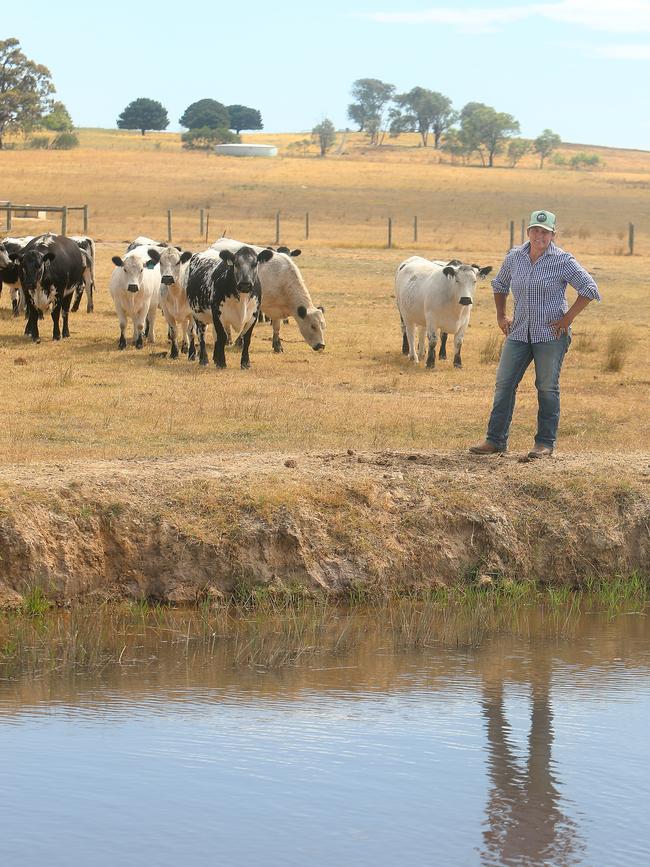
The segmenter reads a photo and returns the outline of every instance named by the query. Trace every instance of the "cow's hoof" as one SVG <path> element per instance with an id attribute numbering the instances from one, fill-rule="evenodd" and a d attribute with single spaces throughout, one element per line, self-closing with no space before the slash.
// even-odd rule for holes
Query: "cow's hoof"
<path id="1" fill-rule="evenodd" d="M 61 340 L 61 335 L 59 334 L 54 334 L 53 336 L 53 340 L 57 341 Z"/>
<path id="2" fill-rule="evenodd" d="M 171 348 L 170 354 L 170 358 L 173 359 L 177 359 L 179 355 L 179 352 L 177 346 L 173 344 Z"/>
<path id="3" fill-rule="evenodd" d="M 447 358 L 446 354 L 440 353 L 438 357 L 440 361 L 441 360 L 447 360 Z"/>
<path id="4" fill-rule="evenodd" d="M 250 366 L 250 362 L 241 362 L 240 367 L 244 370 L 250 369 L 251 365 Z"/>
<path id="5" fill-rule="evenodd" d="M 435 366 L 435 361 L 427 361 L 426 364 L 426 368 L 431 369 L 435 369 L 436 365 Z"/>
<path id="6" fill-rule="evenodd" d="M 32 336 L 32 342 L 38 344 L 41 342 L 40 337 L 36 337 Z"/>
<path id="7" fill-rule="evenodd" d="M 455 369 L 462 369 L 463 366 L 461 362 L 454 362 L 454 365 L 453 365 Z"/>
<path id="8" fill-rule="evenodd" d="M 226 363 L 215 362 L 215 367 L 216 365 L 217 369 L 226 369 Z"/>
<path id="9" fill-rule="evenodd" d="M 190 352 L 192 353 L 188 353 L 188 361 L 195 361 L 196 359 L 196 353 L 194 352 Z"/>
<path id="10" fill-rule="evenodd" d="M 273 344 L 273 351 L 276 353 L 282 353 L 283 351 L 283 347 L 281 343 L 277 343 L 279 344 Z"/>

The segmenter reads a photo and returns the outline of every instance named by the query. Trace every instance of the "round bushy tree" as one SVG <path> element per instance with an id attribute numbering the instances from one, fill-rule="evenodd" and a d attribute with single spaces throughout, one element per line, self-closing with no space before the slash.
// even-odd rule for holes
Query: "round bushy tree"
<path id="1" fill-rule="evenodd" d="M 180 125 L 189 129 L 206 128 L 216 129 L 221 128 L 227 129 L 231 128 L 230 120 L 227 108 L 219 102 L 213 99 L 206 98 L 193 103 L 187 107 L 185 111 L 179 120 Z"/>
<path id="2" fill-rule="evenodd" d="M 167 112 L 160 102 L 147 98 L 139 98 L 128 104 L 116 121 L 119 129 L 139 129 L 144 137 L 146 130 L 163 130 L 167 128 L 169 121 Z"/>

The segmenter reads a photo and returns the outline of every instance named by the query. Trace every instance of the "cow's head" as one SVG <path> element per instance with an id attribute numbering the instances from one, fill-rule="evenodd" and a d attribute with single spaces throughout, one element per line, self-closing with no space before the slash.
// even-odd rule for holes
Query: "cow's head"
<path id="1" fill-rule="evenodd" d="M 127 254 L 123 259 L 118 256 L 113 256 L 112 260 L 115 265 L 123 269 L 125 280 L 127 291 L 134 294 L 143 288 L 143 277 L 145 269 L 152 268 L 156 266 L 159 256 L 157 251 L 149 250 L 150 259 L 144 260 L 140 255 L 131 255 Z M 156 253 L 156 258 L 150 257 L 152 252 Z"/>
<path id="2" fill-rule="evenodd" d="M 269 261 L 274 255 L 273 250 L 263 249 L 258 255 L 251 247 L 243 246 L 234 254 L 227 250 L 220 251 L 219 256 L 228 268 L 232 268 L 236 287 L 238 292 L 250 292 L 253 288 L 258 279 L 257 270 L 258 264 Z"/>
<path id="3" fill-rule="evenodd" d="M 320 306 L 315 307 L 311 306 L 308 308 L 303 305 L 297 307 L 295 318 L 300 331 L 306 342 L 316 351 L 324 350 L 325 346 L 325 332 L 326 324 L 324 314 L 324 308 Z"/>
<path id="4" fill-rule="evenodd" d="M 158 262 L 160 266 L 161 276 L 161 287 L 168 287 L 175 284 L 180 286 L 180 278 L 181 266 L 190 260 L 193 254 L 191 251 L 182 251 L 177 247 L 171 246 L 164 249 L 159 255 Z M 150 249 L 148 252 L 150 256 L 157 251 Z"/>
<path id="5" fill-rule="evenodd" d="M 301 249 L 297 248 L 293 250 L 286 246 L 280 246 L 276 249 L 278 253 L 282 253 L 286 255 L 294 258 L 300 256 L 302 251 Z"/>
<path id="6" fill-rule="evenodd" d="M 50 263 L 55 259 L 55 255 L 52 251 L 35 248 L 18 255 L 17 260 L 19 264 L 19 278 L 25 295 L 36 309 L 42 312 L 46 311 L 54 300 L 56 293 L 56 288 L 53 284 L 47 288 L 42 284 Z"/>
<path id="7" fill-rule="evenodd" d="M 9 255 L 6 249 L 3 244 L 0 244 L 0 268 L 4 268 L 10 265 L 11 259 L 10 261 Z"/>

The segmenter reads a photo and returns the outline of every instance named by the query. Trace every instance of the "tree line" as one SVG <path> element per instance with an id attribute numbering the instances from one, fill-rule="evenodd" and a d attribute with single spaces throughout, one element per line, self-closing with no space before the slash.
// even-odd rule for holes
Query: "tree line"
<path id="1" fill-rule="evenodd" d="M 521 132 L 519 122 L 511 115 L 479 102 L 469 102 L 459 111 L 455 110 L 450 98 L 436 91 L 417 86 L 404 93 L 397 93 L 395 86 L 377 79 L 363 78 L 353 82 L 351 90 L 353 101 L 348 105 L 347 116 L 365 134 L 372 145 L 382 145 L 387 135 L 394 138 L 405 132 L 418 132 L 422 146 L 426 147 L 431 143 L 434 148 L 448 152 L 452 158 L 467 162 L 476 154 L 484 166 L 493 167 L 495 156 L 506 151 L 513 167 L 526 154 L 532 151 L 539 156 L 541 169 L 545 160 L 561 143 L 560 135 L 547 128 L 533 141 L 515 137 Z M 335 133 L 333 125 L 328 118 L 312 129 L 312 133 L 318 142 L 323 156 L 334 143 Z"/>

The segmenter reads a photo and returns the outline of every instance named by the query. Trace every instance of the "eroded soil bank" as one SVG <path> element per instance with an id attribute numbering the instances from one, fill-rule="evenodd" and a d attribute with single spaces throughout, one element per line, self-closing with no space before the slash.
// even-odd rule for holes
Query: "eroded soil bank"
<path id="1" fill-rule="evenodd" d="M 559 584 L 634 572 L 650 573 L 650 454 L 565 456 L 543 461 L 520 461 L 516 455 L 482 458 L 458 453 L 350 452 L 296 454 L 264 453 L 170 459 L 24 465 L 0 468 L 0 605 L 12 606 L 36 586 L 60 604 L 79 598 L 150 598 L 172 602 L 191 602 L 256 584 L 338 594 L 368 591 L 372 593 L 479 579 L 539 580 Z"/>

